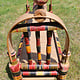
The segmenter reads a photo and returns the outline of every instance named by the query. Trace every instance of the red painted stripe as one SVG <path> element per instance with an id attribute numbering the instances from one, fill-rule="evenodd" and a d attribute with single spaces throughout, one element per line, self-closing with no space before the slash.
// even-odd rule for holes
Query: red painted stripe
<path id="1" fill-rule="evenodd" d="M 29 76 L 30 75 L 29 72 L 23 72 L 23 76 Z"/>
<path id="2" fill-rule="evenodd" d="M 41 65 L 41 61 L 42 60 L 38 61 L 39 65 Z"/>
<path id="3" fill-rule="evenodd" d="M 26 45 L 29 45 L 29 39 L 27 38 L 25 38 Z"/>
<path id="4" fill-rule="evenodd" d="M 38 54 L 41 54 L 39 51 Z"/>
<path id="5" fill-rule="evenodd" d="M 64 71 L 68 71 L 69 67 L 67 66 L 68 67 L 64 67 Z"/>
<path id="6" fill-rule="evenodd" d="M 13 72 L 19 72 L 20 70 L 19 61 L 18 64 L 10 66 L 10 67 L 11 72 L 15 73 Z"/>
<path id="7" fill-rule="evenodd" d="M 30 27 L 30 31 L 36 31 L 36 27 Z"/>
<path id="8" fill-rule="evenodd" d="M 47 60 L 47 64 L 49 65 L 50 64 L 50 60 Z"/>
<path id="9" fill-rule="evenodd" d="M 49 76 L 54 76 L 58 75 L 58 72 L 56 71 L 49 71 L 46 73 L 49 73 Z M 32 72 L 25 71 L 27 72 L 23 71 L 23 76 L 31 76 L 31 74 Z M 45 71 L 41 72 L 44 74 L 43 76 L 45 76 L 46 71 L 45 73 Z M 33 71 L 33 74 L 35 74 L 38 73 Z M 34 75 L 36 76 L 38 75 Z M 42 76 L 42 75 L 41 74 L 41 76 Z"/>
<path id="10" fill-rule="evenodd" d="M 58 49 L 59 54 L 62 54 L 61 48 L 59 46 Z"/>
<path id="11" fill-rule="evenodd" d="M 48 37 L 47 42 L 48 40 L 47 44 L 50 45 L 51 45 L 51 38 L 53 37 Z"/>
<path id="12" fill-rule="evenodd" d="M 48 11 L 51 13 L 53 13 L 53 11 Z"/>
<path id="13" fill-rule="evenodd" d="M 29 65 L 32 65 L 32 60 L 29 60 Z"/>
<path id="14" fill-rule="evenodd" d="M 23 38 L 25 36 L 22 34 L 21 38 Z"/>
<path id="15" fill-rule="evenodd" d="M 58 62 L 58 68 L 60 68 L 60 64 Z"/>
<path id="16" fill-rule="evenodd" d="M 55 64 L 54 66 L 54 64 L 50 65 L 48 65 L 45 63 L 43 64 L 42 65 L 42 69 L 46 69 L 44 70 L 48 69 L 49 71 L 49 66 L 55 67 L 56 65 L 58 69 L 59 67 L 60 69 L 60 65 L 59 64 Z M 36 70 L 38 65 L 35 63 L 33 63 L 29 65 L 29 64 L 24 65 L 26 64 L 23 65 L 24 66 L 25 65 L 26 66 L 30 66 L 29 69 L 26 69 L 29 70 L 31 69 L 32 71 L 32 69 L 35 70 Z M 20 63 L 20 67 L 22 70 L 22 66 Z"/>
<path id="17" fill-rule="evenodd" d="M 45 25 L 41 26 L 41 30 L 45 31 L 43 30 L 45 30 L 45 26 L 43 26 Z"/>
<path id="18" fill-rule="evenodd" d="M 45 26 L 40 26 L 36 27 L 34 26 L 30 26 L 30 31 L 44 31 L 45 30 Z"/>
<path id="19" fill-rule="evenodd" d="M 16 60 L 18 59 L 14 59 L 14 60 L 11 61 L 13 62 L 18 61 Z"/>
<path id="20" fill-rule="evenodd" d="M 18 32 L 18 29 L 16 29 L 16 32 Z"/>
<path id="21" fill-rule="evenodd" d="M 49 65 L 45 64 L 44 63 L 43 69 L 49 69 Z"/>
<path id="22" fill-rule="evenodd" d="M 58 75 L 57 71 L 51 71 L 51 75 Z"/>
<path id="23" fill-rule="evenodd" d="M 27 52 L 29 54 L 32 52 Z"/>
<path id="24" fill-rule="evenodd" d="M 33 27 L 35 26 L 30 26 L 30 31 L 33 31 Z"/>
<path id="25" fill-rule="evenodd" d="M 67 71 L 68 71 L 69 67 L 69 65 L 64 65 L 66 66 L 62 66 L 62 70 Z"/>
<path id="26" fill-rule="evenodd" d="M 34 62 L 32 65 L 29 65 L 29 70 L 35 70 L 36 65 L 35 64 Z"/>
<path id="27" fill-rule="evenodd" d="M 33 65 L 29 65 L 29 70 L 32 70 L 33 69 Z"/>
<path id="28" fill-rule="evenodd" d="M 35 68 L 36 64 L 34 62 L 33 64 L 33 70 L 35 70 Z"/>
<path id="29" fill-rule="evenodd" d="M 37 46 L 40 46 L 40 39 L 37 39 Z"/>
<path id="30" fill-rule="evenodd" d="M 39 27 L 35 27 L 37 28 L 36 31 L 40 31 L 40 27 L 42 26 L 37 26 Z"/>
<path id="31" fill-rule="evenodd" d="M 57 28 L 56 29 L 57 31 Z"/>

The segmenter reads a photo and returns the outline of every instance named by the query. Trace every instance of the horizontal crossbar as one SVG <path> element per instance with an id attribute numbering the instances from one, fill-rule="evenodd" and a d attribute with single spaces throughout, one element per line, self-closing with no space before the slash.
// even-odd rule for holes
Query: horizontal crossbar
<path id="1" fill-rule="evenodd" d="M 38 27 L 34 26 L 30 26 L 18 28 L 13 30 L 12 32 L 24 32 L 37 31 L 48 31 L 57 30 L 61 30 L 61 28 L 59 28 L 51 26 L 43 26 L 45 25 Z"/>
<path id="2" fill-rule="evenodd" d="M 59 67 L 59 64 L 55 63 L 57 64 L 52 64 L 48 65 L 44 63 L 40 65 L 35 63 L 34 63 L 31 65 L 30 65 L 26 63 L 21 63 L 20 68 L 23 70 L 52 70 L 56 69 L 56 71 Z"/>
<path id="3" fill-rule="evenodd" d="M 57 22 L 43 22 L 45 23 L 41 22 L 43 23 L 31 23 L 21 24 L 17 24 L 13 29 L 13 30 L 18 28 L 31 26 L 37 26 L 37 27 L 45 25 L 46 26 L 51 26 L 56 27 L 62 29 L 64 28 Z"/>
<path id="4" fill-rule="evenodd" d="M 57 76 L 58 74 L 58 72 L 56 71 L 31 71 L 33 72 L 27 71 L 23 71 L 22 74 L 24 76 L 34 76 L 32 77 L 39 76 L 49 76 L 47 77 L 52 76 Z"/>

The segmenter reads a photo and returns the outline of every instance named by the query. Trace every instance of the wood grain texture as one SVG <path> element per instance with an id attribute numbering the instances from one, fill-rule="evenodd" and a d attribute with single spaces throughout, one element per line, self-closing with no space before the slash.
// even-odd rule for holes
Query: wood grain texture
<path id="1" fill-rule="evenodd" d="M 23 78 L 23 80 L 54 80 L 54 77 L 36 77 L 34 78 Z"/>

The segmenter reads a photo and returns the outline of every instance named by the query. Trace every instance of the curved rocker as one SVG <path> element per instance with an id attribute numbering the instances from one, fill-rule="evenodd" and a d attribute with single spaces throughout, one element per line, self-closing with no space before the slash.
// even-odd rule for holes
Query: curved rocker
<path id="1" fill-rule="evenodd" d="M 68 32 L 66 28 L 64 23 L 63 22 L 59 17 L 52 13 L 47 11 L 44 11 L 43 4 L 44 4 L 48 1 L 46 0 L 42 0 L 41 5 L 38 1 L 40 0 L 34 0 L 39 9 L 35 10 L 35 12 L 34 13 L 30 13 L 29 11 L 23 15 L 18 18 L 13 25 L 8 34 L 7 39 L 7 45 L 9 54 L 10 62 L 9 66 L 12 73 L 13 79 L 16 80 L 23 80 L 23 77 L 21 76 L 33 77 L 37 77 L 44 76 L 53 77 L 53 76 L 57 78 L 57 80 L 62 80 L 66 79 L 66 75 L 69 67 L 69 59 L 70 53 L 68 52 L 69 50 L 69 37 Z M 23 32 L 23 33 L 19 47 L 20 52 L 16 57 L 16 52 L 13 48 L 11 35 L 13 35 L 11 34 L 16 32 Z M 32 32 L 35 32 L 36 40 L 35 38 L 36 42 L 36 47 L 37 51 L 38 62 L 33 62 L 31 55 L 33 54 L 31 50 L 30 44 L 31 46 L 32 44 L 35 43 L 34 41 L 31 45 L 30 43 L 29 37 L 30 37 L 29 35 L 30 31 L 32 35 Z M 46 32 L 44 31 L 48 32 L 44 34 L 47 34 L 47 40 L 46 45 L 47 43 L 46 50 L 46 62 L 42 62 L 41 59 L 42 59 L 41 50 L 40 37 L 41 39 L 41 32 Z M 60 44 L 56 30 L 64 30 L 66 34 L 66 39 L 64 49 L 65 50 L 61 51 L 61 47 Z M 55 47 L 55 51 L 54 53 L 56 53 L 57 57 L 58 60 L 52 61 L 50 60 L 52 59 L 51 57 L 51 53 L 53 53 L 51 50 L 52 43 L 51 44 L 51 40 L 53 43 L 54 40 L 53 46 Z M 28 61 L 27 63 L 25 62 L 23 63 L 20 61 L 21 55 L 25 55 L 23 51 L 23 48 L 26 52 L 28 57 Z M 53 41 L 52 40 L 52 34 L 53 36 Z M 28 80 L 28 78 L 24 79 L 27 80 Z M 18 60 L 18 56 L 20 57 Z M 25 44 L 25 49 L 24 47 Z M 29 10 L 28 8 L 27 10 Z M 31 40 L 33 41 L 33 39 Z M 55 57 L 53 54 L 52 55 L 54 56 Z M 44 1 L 46 2 L 43 2 Z M 23 23 L 24 22 L 26 23 Z"/>

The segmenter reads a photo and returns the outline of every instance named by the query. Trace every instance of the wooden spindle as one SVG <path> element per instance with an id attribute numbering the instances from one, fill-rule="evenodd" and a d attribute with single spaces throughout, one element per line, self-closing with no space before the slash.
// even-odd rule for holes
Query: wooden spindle
<path id="1" fill-rule="evenodd" d="M 32 64 L 31 53 L 31 49 L 29 41 L 29 36 L 28 32 L 25 32 L 24 35 L 26 47 L 26 51 L 28 55 L 28 60 L 29 64 Z"/>
<path id="2" fill-rule="evenodd" d="M 47 64 L 50 64 L 50 60 L 51 48 L 51 43 L 52 35 L 52 31 L 47 31 L 47 50 L 46 48 L 47 54 L 47 61 L 46 59 Z"/>
<path id="3" fill-rule="evenodd" d="M 36 44 L 37 48 L 38 60 L 38 64 L 41 64 L 41 54 L 40 41 L 40 32 L 38 30 L 36 33 Z"/>

